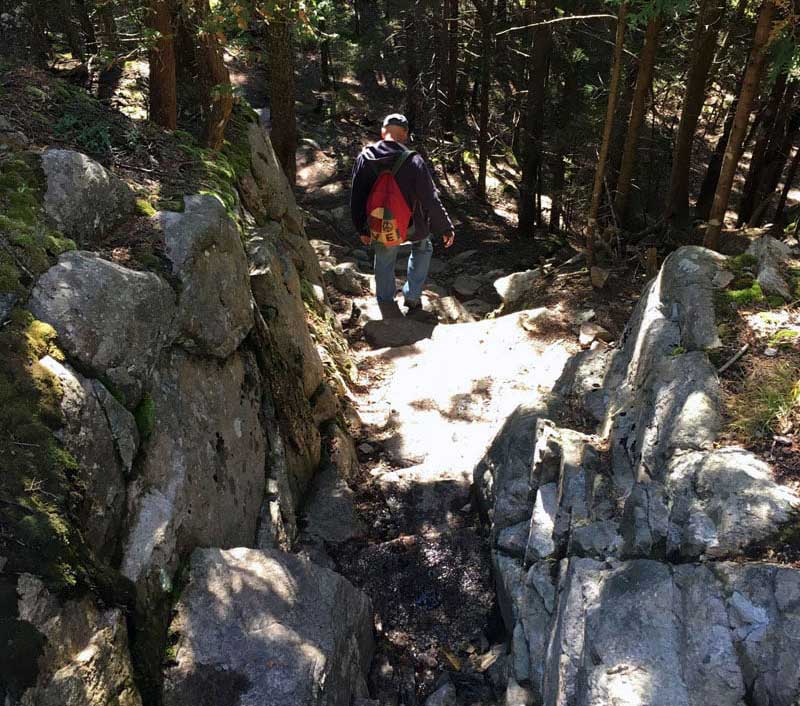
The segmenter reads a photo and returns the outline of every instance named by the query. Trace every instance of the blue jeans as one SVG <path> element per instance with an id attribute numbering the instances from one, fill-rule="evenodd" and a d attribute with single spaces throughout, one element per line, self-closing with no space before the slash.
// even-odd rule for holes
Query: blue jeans
<path id="1" fill-rule="evenodd" d="M 433 247 L 429 237 L 421 241 L 413 242 L 407 269 L 407 280 L 403 288 L 403 293 L 406 303 L 413 302 L 419 302 L 429 269 L 433 251 Z M 373 245 L 374 251 L 374 270 L 376 281 L 376 295 L 379 303 L 388 303 L 394 301 L 396 289 L 395 274 L 395 265 L 400 247 L 387 247 L 376 241 Z"/>

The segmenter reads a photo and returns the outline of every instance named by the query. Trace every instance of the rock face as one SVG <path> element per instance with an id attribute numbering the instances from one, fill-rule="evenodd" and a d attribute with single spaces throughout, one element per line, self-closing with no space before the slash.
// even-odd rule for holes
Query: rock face
<path id="1" fill-rule="evenodd" d="M 251 150 L 253 182 L 251 189 L 243 188 L 243 197 L 245 204 L 257 219 L 279 221 L 287 216 L 298 223 L 301 221 L 292 190 L 284 174 L 264 129 L 260 124 L 253 122 L 248 128 L 247 136 Z"/>
<path id="2" fill-rule="evenodd" d="M 63 149 L 48 149 L 42 156 L 42 164 L 47 184 L 44 200 L 45 213 L 64 234 L 82 243 L 97 235 L 101 235 L 132 213 L 134 206 L 134 197 L 130 188 L 118 178 L 108 172 L 103 166 L 81 153 Z"/>
<path id="3" fill-rule="evenodd" d="M 134 676 L 128 649 L 125 615 L 118 608 L 100 610 L 88 596 L 61 604 L 37 577 L 24 573 L 17 582 L 17 609 L 19 620 L 29 624 L 39 633 L 44 644 L 38 662 L 38 673 L 35 684 L 24 692 L 19 701 L 20 706 L 105 706 L 112 703 L 121 706 L 141 706 L 141 701 L 133 680 Z"/>
<path id="4" fill-rule="evenodd" d="M 772 536 L 789 517 L 799 499 L 791 490 L 776 483 L 768 466 L 742 448 L 715 448 L 721 421 L 718 380 L 704 350 L 717 342 L 712 290 L 723 284 L 724 258 L 701 248 L 683 248 L 672 254 L 644 294 L 616 352 L 582 352 L 568 368 L 559 392 L 570 399 L 583 398 L 609 437 L 610 463 L 595 437 L 559 427 L 544 417 L 520 409 L 498 435 L 474 475 L 482 512 L 490 522 L 498 600 L 510 636 L 509 699 L 543 706 L 624 704 L 628 705 L 795 704 L 800 696 L 800 667 L 795 659 L 783 659 L 786 629 L 800 614 L 800 570 L 760 564 L 725 563 L 719 560 L 739 556 L 746 546 Z"/>
<path id="5" fill-rule="evenodd" d="M 328 305 L 319 261 L 304 232 L 303 219 L 264 130 L 253 122 L 246 136 L 251 168 L 240 175 L 238 218 L 232 218 L 218 198 L 210 195 L 186 195 L 183 212 L 159 212 L 146 224 L 162 233 L 171 276 L 125 268 L 88 251 L 67 252 L 36 282 L 28 303 L 16 295 L 0 297 L 0 327 L 18 305 L 55 328 L 58 348 L 39 361 L 48 378 L 47 394 L 61 394 L 62 428 L 54 431 L 69 493 L 55 497 L 31 472 L 31 498 L 68 507 L 54 533 L 75 540 L 75 574 L 58 565 L 64 585 L 4 572 L 7 559 L 0 555 L 0 631 L 8 657 L 0 662 L 0 701 L 6 706 L 142 706 L 137 684 L 147 684 L 146 700 L 157 700 L 176 569 L 185 564 L 197 547 L 208 547 L 195 562 L 182 624 L 181 645 L 202 644 L 212 628 L 229 637 L 226 657 L 240 659 L 233 670 L 223 661 L 192 661 L 200 652 L 181 651 L 166 698 L 173 703 L 219 703 L 226 693 L 245 693 L 252 687 L 260 703 L 312 703 L 345 706 L 367 694 L 364 680 L 372 649 L 372 614 L 368 600 L 339 576 L 289 555 L 225 549 L 238 546 L 289 547 L 301 540 L 315 547 L 359 535 L 346 478 L 355 475 L 359 465 L 351 437 L 333 422 L 340 410 L 331 355 L 324 366 L 306 318 L 306 307 L 335 330 L 337 322 Z M 134 195 L 128 186 L 88 157 L 68 150 L 48 150 L 41 159 L 47 182 L 44 209 L 53 226 L 89 246 L 134 214 Z M 231 608 L 219 592 L 221 587 L 237 600 L 237 615 L 205 615 L 208 625 L 201 630 L 191 600 Z M 22 144 L 0 119 L 0 148 Z M 322 427 L 326 433 L 326 464 L 320 474 Z M 250 241 L 250 260 L 243 246 L 243 228 Z M 275 658 L 251 661 L 264 649 Z M 137 656 L 135 681 L 129 652 Z M 296 523 L 302 507 L 304 525 Z"/>
<path id="6" fill-rule="evenodd" d="M 132 508 L 131 528 L 125 544 L 122 573 L 136 582 L 154 568 L 163 569 L 170 577 L 179 557 L 195 546 L 236 546 L 253 542 L 265 481 L 265 435 L 259 419 L 262 393 L 259 373 L 252 354 L 237 353 L 223 362 L 190 356 L 176 347 L 164 356 L 154 372 L 149 391 L 154 407 L 153 431 L 143 445 L 143 458 L 138 476 L 131 488 Z"/>
<path id="7" fill-rule="evenodd" d="M 80 522 L 87 540 L 99 557 L 110 562 L 113 557 L 121 527 L 126 495 L 126 475 L 130 472 L 133 458 L 138 448 L 139 436 L 133 416 L 115 400 L 99 381 L 86 379 L 71 369 L 48 356 L 39 362 L 59 379 L 63 393 L 61 408 L 65 422 L 62 439 L 66 448 L 75 458 L 79 465 L 80 483 L 85 489 L 80 509 Z"/>
<path id="8" fill-rule="evenodd" d="M 67 252 L 38 280 L 28 305 L 36 317 L 52 325 L 58 333 L 60 347 L 84 370 L 96 377 L 107 380 L 124 396 L 127 405 L 135 406 L 141 395 L 142 385 L 150 373 L 161 350 L 172 336 L 172 323 L 175 312 L 175 297 L 170 287 L 156 275 L 135 271 L 107 261 L 90 252 Z"/>
<path id="9" fill-rule="evenodd" d="M 288 553 L 237 548 L 232 550 L 200 549 L 193 554 L 188 584 L 179 601 L 171 632 L 177 635 L 175 664 L 166 673 L 164 706 L 213 703 L 229 704 L 350 706 L 352 700 L 368 696 L 365 679 L 373 648 L 372 611 L 368 598 L 339 575 Z"/>
<path id="10" fill-rule="evenodd" d="M 291 257 L 280 241 L 276 241 L 262 231 L 248 241 L 247 248 L 250 264 L 250 282 L 255 301 L 269 327 L 275 334 L 275 340 L 281 348 L 281 354 L 297 375 L 302 376 L 305 396 L 310 398 L 323 381 L 323 365 L 310 334 L 305 318 L 300 278 Z"/>
<path id="11" fill-rule="evenodd" d="M 253 326 L 253 313 L 251 308 L 247 261 L 238 229 L 219 200 L 212 195 L 193 195 L 184 198 L 184 212 L 162 212 L 157 218 L 164 234 L 167 256 L 172 264 L 172 271 L 181 282 L 176 323 L 180 342 L 188 349 L 201 354 L 208 354 L 223 358 L 233 353 Z"/>

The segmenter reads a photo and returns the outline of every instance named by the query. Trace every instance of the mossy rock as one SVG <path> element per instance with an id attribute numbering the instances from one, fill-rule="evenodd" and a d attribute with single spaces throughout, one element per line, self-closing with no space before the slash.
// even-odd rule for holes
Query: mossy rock
<path id="1" fill-rule="evenodd" d="M 97 591 L 113 603 L 132 601 L 132 590 L 129 582 L 108 567 L 101 565 L 85 542 L 75 519 L 83 490 L 75 482 L 78 463 L 61 445 L 54 432 L 63 424 L 60 403 L 62 392 L 58 379 L 37 362 L 46 355 L 64 359 L 55 344 L 55 332 L 49 325 L 34 319 L 29 312 L 16 307 L 7 325 L 0 332 L 0 429 L 0 455 L 4 460 L 3 472 L 0 476 L 0 555 L 8 559 L 4 571 L 10 574 L 30 573 L 41 577 L 51 592 L 71 594 L 87 590 Z"/>
<path id="2" fill-rule="evenodd" d="M 26 152 L 19 152 L 0 160 L 0 236 L 6 245 L 0 252 L 0 291 L 23 295 L 36 277 L 50 267 L 53 258 L 75 247 L 75 243 L 48 226 L 42 204 L 45 181 L 38 155 Z"/>

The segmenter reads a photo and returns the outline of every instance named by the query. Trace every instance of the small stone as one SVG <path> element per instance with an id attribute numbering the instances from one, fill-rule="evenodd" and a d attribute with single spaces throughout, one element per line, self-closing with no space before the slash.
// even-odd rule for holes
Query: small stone
<path id="1" fill-rule="evenodd" d="M 714 276 L 711 283 L 716 287 L 722 289 L 726 288 L 733 280 L 736 276 L 729 270 L 719 270 Z"/>
<path id="2" fill-rule="evenodd" d="M 773 347 L 767 347 L 764 351 L 764 355 L 768 357 L 776 357 L 778 354 L 778 349 Z"/>
<path id="3" fill-rule="evenodd" d="M 494 288 L 503 301 L 506 311 L 521 303 L 525 296 L 533 287 L 536 282 L 541 278 L 542 274 L 541 269 L 535 269 L 522 272 L 516 272 L 496 280 L 494 283 Z"/>
<path id="4" fill-rule="evenodd" d="M 479 279 L 469 275 L 459 275 L 453 283 L 453 288 L 456 292 L 458 294 L 464 297 L 472 297 L 479 291 L 482 286 L 482 284 Z"/>
<path id="5" fill-rule="evenodd" d="M 573 322 L 577 325 L 581 325 L 594 319 L 597 313 L 592 309 L 591 309 L 580 311 L 576 313 L 573 318 Z"/>
<path id="6" fill-rule="evenodd" d="M 425 706 L 457 706 L 456 690 L 452 683 L 447 682 L 429 697 L 425 702 Z"/>
<path id="7" fill-rule="evenodd" d="M 611 334 L 605 329 L 597 324 L 588 321 L 581 324 L 579 336 L 579 342 L 582 348 L 587 348 L 596 340 L 608 342 L 612 340 Z"/>
<path id="8" fill-rule="evenodd" d="M 435 257 L 432 257 L 430 262 L 429 269 L 429 274 L 434 275 L 441 274 L 448 266 L 441 260 Z"/>
<path id="9" fill-rule="evenodd" d="M 458 265 L 463 264 L 475 256 L 479 251 L 472 249 L 460 253 L 452 257 L 451 262 Z"/>
<path id="10" fill-rule="evenodd" d="M 367 443 L 363 443 L 358 446 L 358 451 L 364 455 L 368 456 L 373 454 L 375 450 L 373 446 Z"/>
<path id="11" fill-rule="evenodd" d="M 605 286 L 609 276 L 609 271 L 594 265 L 590 271 L 591 282 L 593 287 L 599 289 Z"/>
<path id="12" fill-rule="evenodd" d="M 480 319 L 484 317 L 493 310 L 492 305 L 480 299 L 471 299 L 463 302 L 463 307 L 476 318 Z"/>

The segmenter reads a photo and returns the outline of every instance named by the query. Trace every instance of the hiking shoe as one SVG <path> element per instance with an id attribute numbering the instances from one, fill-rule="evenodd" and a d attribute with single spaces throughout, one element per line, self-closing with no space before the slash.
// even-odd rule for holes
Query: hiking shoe
<path id="1" fill-rule="evenodd" d="M 423 310 L 421 302 L 406 302 L 407 310 L 405 316 L 408 318 L 424 323 L 438 323 L 438 318 L 435 313 Z"/>
<path id="2" fill-rule="evenodd" d="M 382 317 L 384 320 L 398 318 L 403 318 L 403 314 L 395 300 L 391 302 L 379 302 L 378 306 Z"/>

